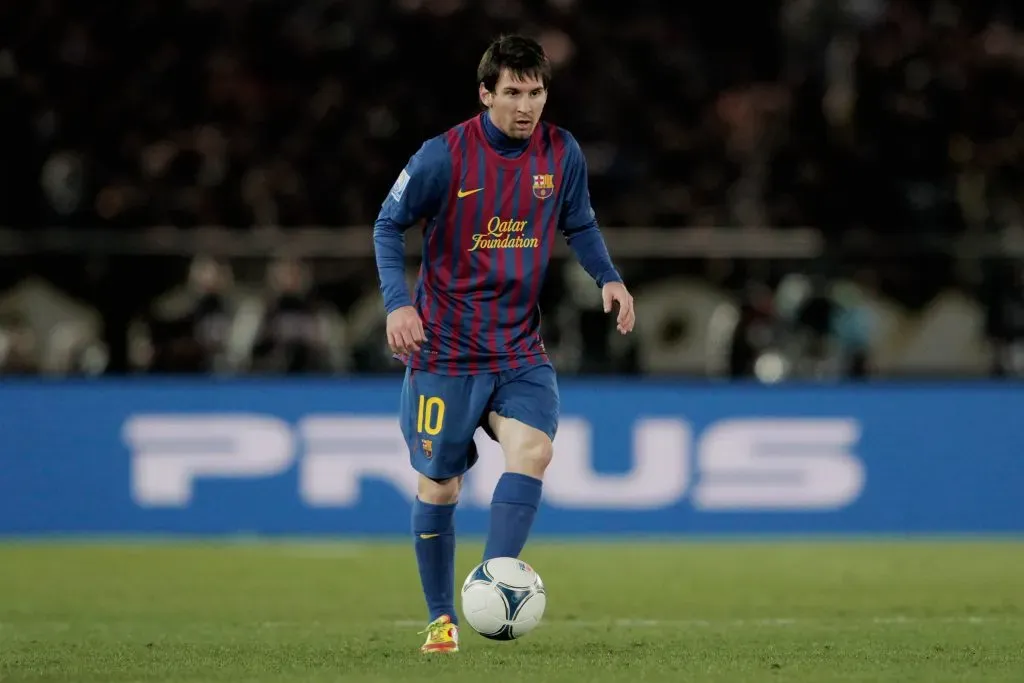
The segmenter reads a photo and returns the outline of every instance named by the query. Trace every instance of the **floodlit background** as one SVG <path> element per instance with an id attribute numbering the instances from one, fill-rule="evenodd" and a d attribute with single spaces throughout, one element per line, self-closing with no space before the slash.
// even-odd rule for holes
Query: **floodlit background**
<path id="1" fill-rule="evenodd" d="M 985 0 L 602 1 L 598 0 L 36 0 L 0 6 L 0 681 L 183 682 L 478 681 L 489 675 L 574 683 L 630 680 L 1020 682 L 1024 664 L 1024 466 L 1024 12 L 1020 3 Z M 546 118 L 574 132 L 588 160 L 593 203 L 609 248 L 637 301 L 637 330 L 624 339 L 600 308 L 599 292 L 561 245 L 543 294 L 544 337 L 560 376 L 562 420 L 534 537 L 524 553 L 550 590 L 545 626 L 520 643 L 492 644 L 467 632 L 456 662 L 426 666 L 416 652 L 425 615 L 407 530 L 415 480 L 396 420 L 402 369 L 387 352 L 370 228 L 385 194 L 420 143 L 477 112 L 475 66 L 489 41 L 505 31 L 539 38 L 555 67 Z M 460 503 L 458 583 L 477 561 L 501 454 L 482 437 L 483 456 Z M 418 234 L 408 238 L 410 282 L 418 267 Z"/>

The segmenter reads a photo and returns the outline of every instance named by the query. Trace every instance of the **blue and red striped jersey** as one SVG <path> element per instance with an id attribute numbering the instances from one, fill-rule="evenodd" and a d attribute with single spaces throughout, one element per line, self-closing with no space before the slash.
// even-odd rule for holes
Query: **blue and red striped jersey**
<path id="1" fill-rule="evenodd" d="M 539 299 L 557 231 L 562 232 L 579 261 L 600 286 L 621 279 L 610 259 L 590 204 L 585 160 L 576 140 L 564 129 L 541 122 L 527 141 L 505 137 L 485 112 L 424 143 L 407 164 L 384 201 L 374 227 L 375 254 L 386 311 L 413 304 L 425 325 L 426 342 L 418 353 L 403 360 L 413 369 L 448 375 L 477 374 L 549 362 L 541 336 Z M 405 286 L 404 231 L 425 220 L 422 261 L 413 300 Z"/>

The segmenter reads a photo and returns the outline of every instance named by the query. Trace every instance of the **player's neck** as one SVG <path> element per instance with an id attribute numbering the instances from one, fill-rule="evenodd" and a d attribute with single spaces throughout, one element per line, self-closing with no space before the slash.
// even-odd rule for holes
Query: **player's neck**
<path id="1" fill-rule="evenodd" d="M 488 142 L 500 153 L 518 152 L 523 150 L 529 145 L 529 139 L 517 139 L 508 135 L 495 125 L 491 119 L 490 112 L 487 111 L 482 114 L 482 126 Z"/>

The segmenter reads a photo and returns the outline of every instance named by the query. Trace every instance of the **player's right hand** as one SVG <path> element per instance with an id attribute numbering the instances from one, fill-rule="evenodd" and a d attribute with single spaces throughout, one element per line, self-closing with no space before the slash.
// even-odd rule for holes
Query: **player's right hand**
<path id="1" fill-rule="evenodd" d="M 408 354 L 419 351 L 425 339 L 424 329 L 417 311 L 413 306 L 404 306 L 394 310 L 387 316 L 386 325 L 387 338 L 390 349 L 397 354 Z"/>

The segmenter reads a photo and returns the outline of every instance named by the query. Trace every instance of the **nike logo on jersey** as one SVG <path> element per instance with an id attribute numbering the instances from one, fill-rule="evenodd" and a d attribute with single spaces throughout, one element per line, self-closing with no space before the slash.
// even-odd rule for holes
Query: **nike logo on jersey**
<path id="1" fill-rule="evenodd" d="M 460 189 L 457 194 L 458 198 L 463 198 L 474 194 L 479 192 L 483 190 L 483 187 L 471 190 L 464 190 Z"/>

